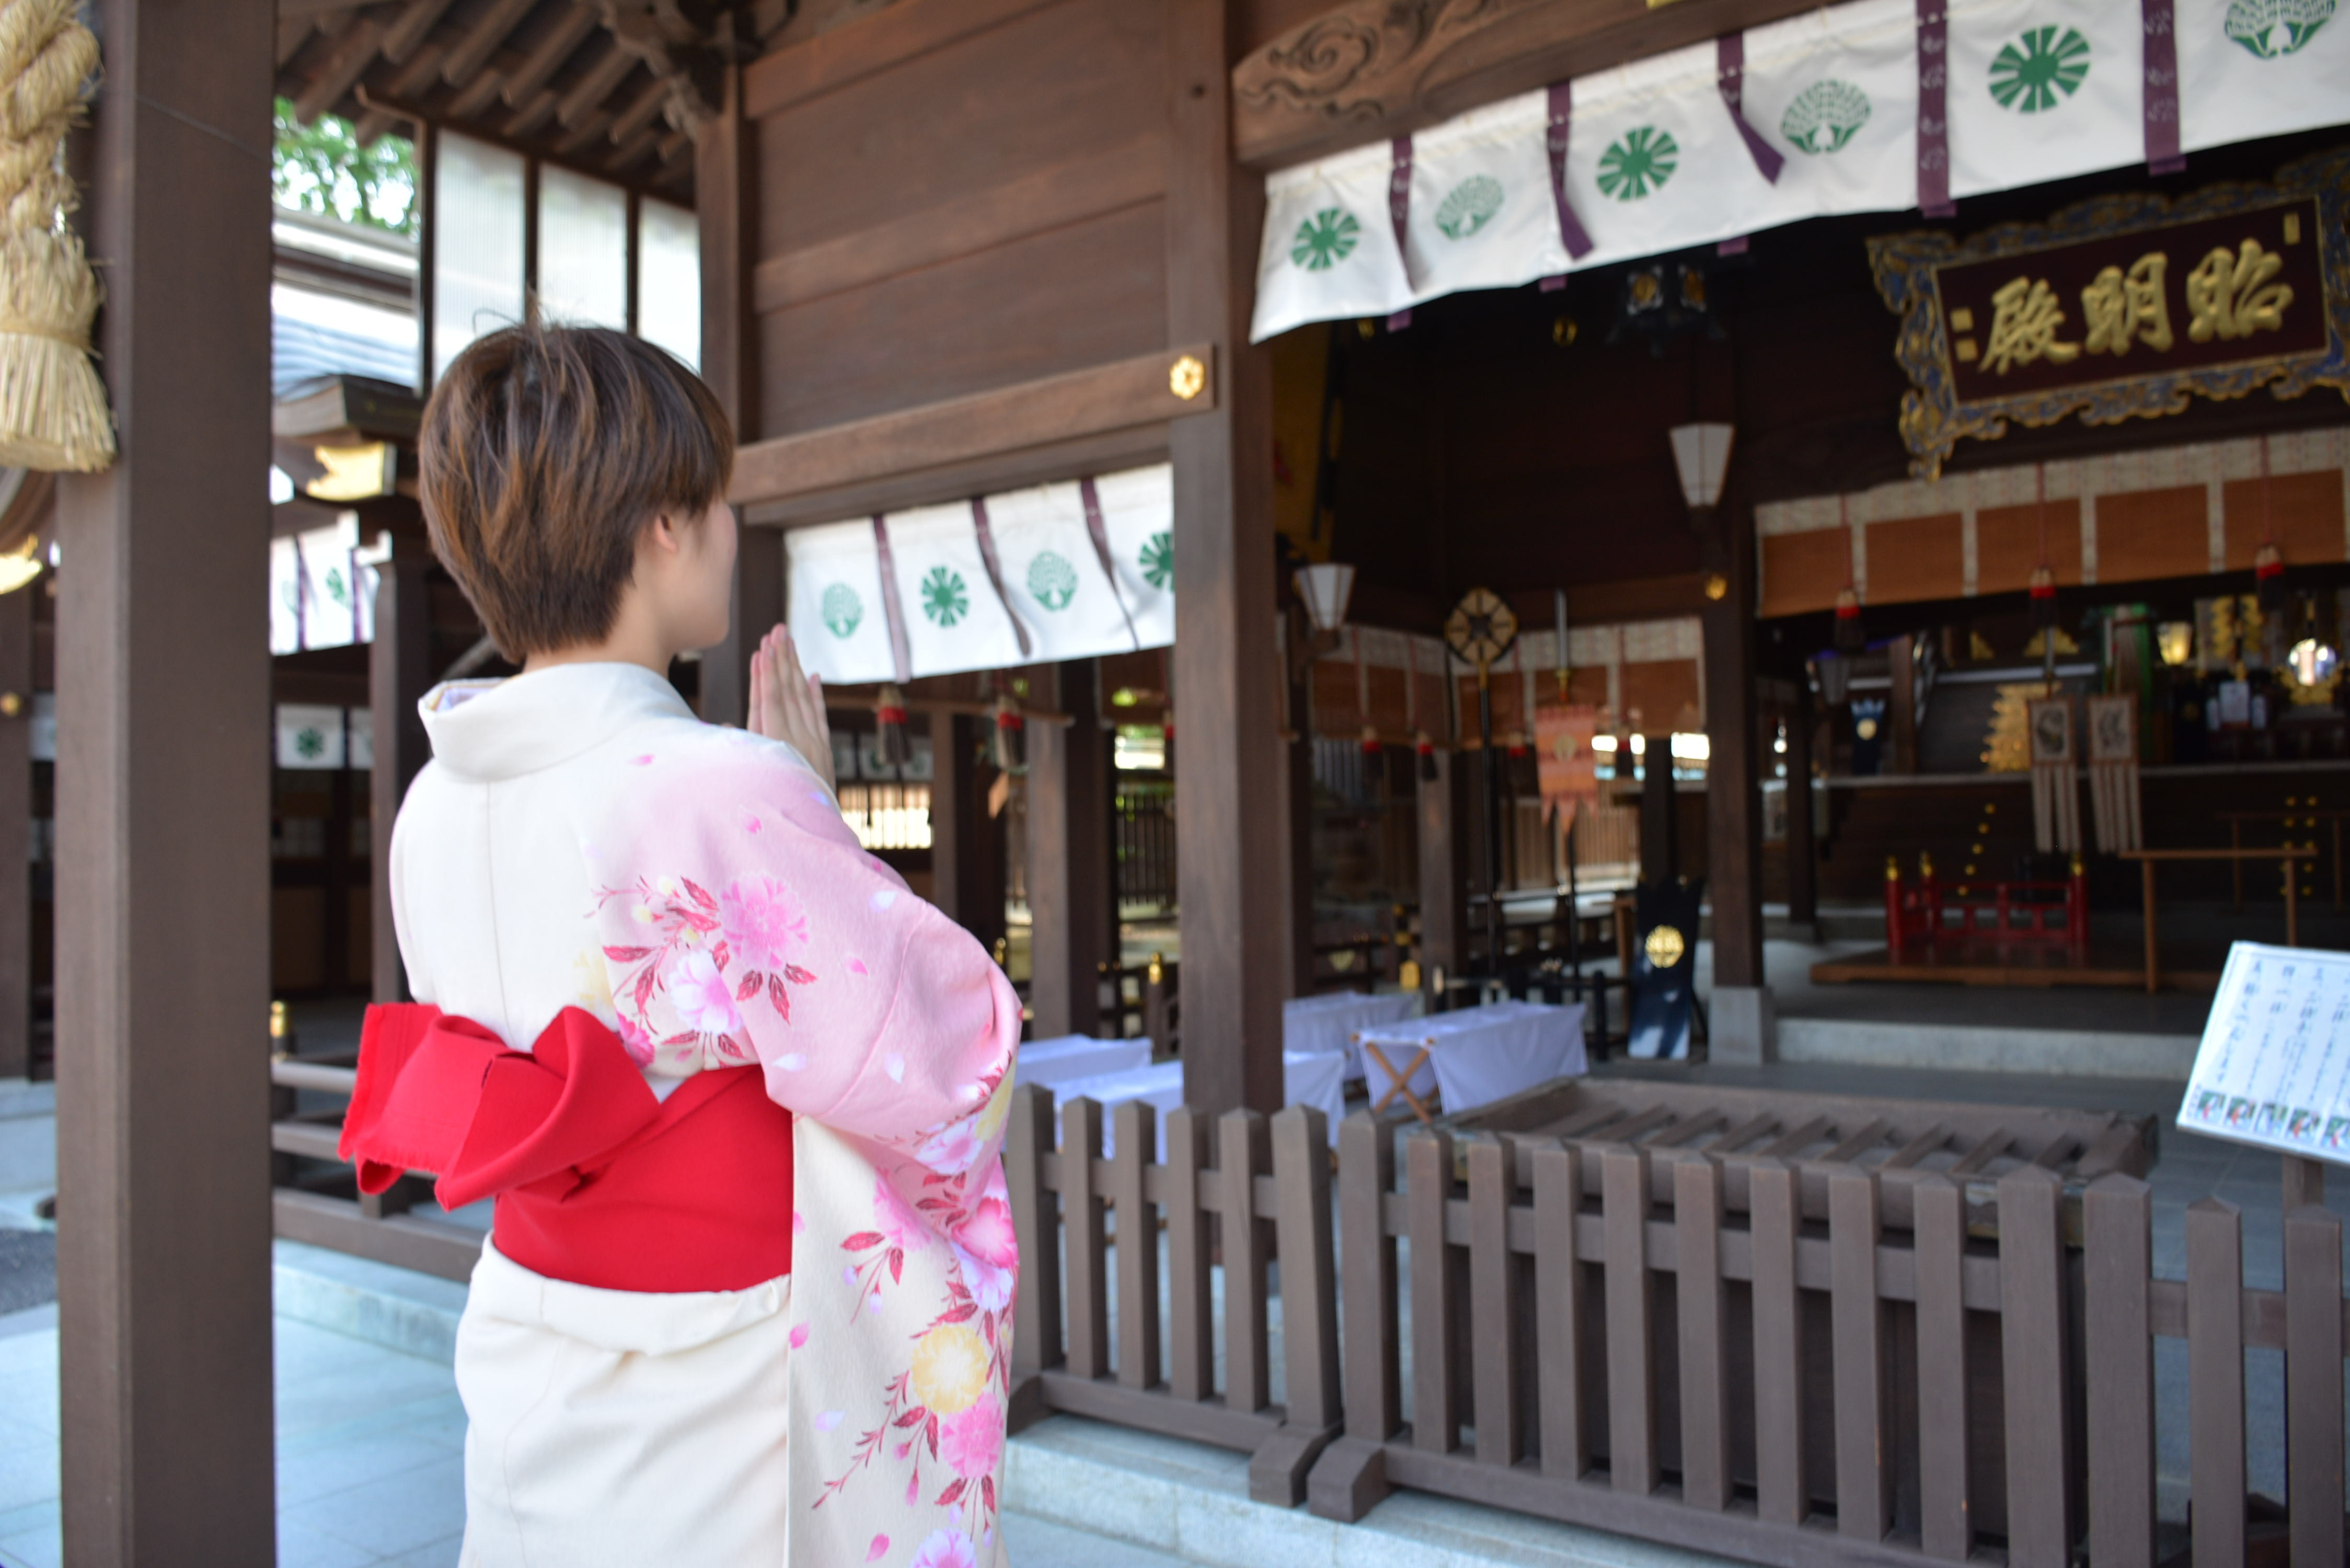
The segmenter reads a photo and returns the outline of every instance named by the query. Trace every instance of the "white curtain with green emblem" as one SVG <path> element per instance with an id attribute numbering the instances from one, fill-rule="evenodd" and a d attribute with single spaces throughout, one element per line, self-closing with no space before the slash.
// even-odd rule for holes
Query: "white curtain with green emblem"
<path id="1" fill-rule="evenodd" d="M 1949 11 L 1951 195 L 1959 198 L 2126 165 L 2143 159 L 2143 29 L 2139 5 L 2106 0 L 1956 0 Z"/>
<path id="2" fill-rule="evenodd" d="M 969 503 L 958 502 L 891 514 L 887 518 L 898 597 L 904 624 L 912 674 L 917 677 L 966 670 L 1007 668 L 1029 662 L 1010 614 L 998 597 L 988 575 Z"/>
<path id="3" fill-rule="evenodd" d="M 1750 123 L 1786 159 L 1779 186 L 1803 215 L 1908 209 L 1916 205 L 1917 62 L 1914 0 L 1859 0 L 1856 4 L 1819 10 L 1752 30 L 1745 35 L 1744 113 Z"/>
<path id="4" fill-rule="evenodd" d="M 1132 650 L 1135 646 L 1087 525 L 1079 485 L 1069 482 L 989 496 L 986 504 L 1009 597 L 1032 635 L 1033 658 L 1038 661 L 1060 661 Z"/>
<path id="5" fill-rule="evenodd" d="M 1393 162 L 1388 144 L 1380 142 L 1269 177 L 1264 247 L 1261 260 L 1252 340 L 1255 341 L 1310 320 L 1391 314 L 1409 306 L 1414 296 L 1395 243 L 1387 192 Z"/>
<path id="6" fill-rule="evenodd" d="M 1596 248 L 1578 264 L 1586 267 L 1734 237 L 1810 213 L 1760 173 L 1719 92 L 1715 47 L 1709 41 L 1575 82 L 1568 158 L 1568 193 Z"/>
<path id="7" fill-rule="evenodd" d="M 1120 591 L 1142 649 L 1167 647 L 1173 643 L 1176 628 L 1172 530 L 1173 503 L 1171 465 L 1162 464 L 1099 476 L 1096 487 Z"/>
<path id="8" fill-rule="evenodd" d="M 1573 80 L 1566 191 L 1596 249 L 1569 264 L 1558 236 L 1548 188 L 1546 94 L 1499 101 L 1415 134 L 1408 282 L 1388 215 L 1391 146 L 1384 140 L 1272 174 L 1253 337 L 1258 340 L 1307 322 L 1380 316 L 1461 289 L 1514 286 L 1550 274 L 1683 251 L 1816 215 L 1914 209 L 1918 199 L 1918 51 L 1916 0 L 1856 0 L 1753 29 L 1744 35 L 1743 116 L 1787 161 L 1776 183 L 1763 179 L 1721 99 L 1712 40 Z M 1949 0 L 1946 89 L 1952 196 L 1966 197 L 2137 164 L 2147 158 L 2143 0 Z M 2182 148 L 2190 151 L 2350 121 L 2350 22 L 2334 14 L 2347 0 L 2174 0 Z"/>
<path id="9" fill-rule="evenodd" d="M 2253 138 L 2333 125 L 2350 116 L 2350 19 L 2337 15 L 2338 0 L 2176 0 L 2183 148 L 2190 151 Z"/>
<path id="10" fill-rule="evenodd" d="M 1457 118 L 1415 137 L 1408 243 L 1415 298 L 1430 298 L 1465 289 L 1513 286 L 1568 270 L 1568 258 L 1561 240 L 1549 175 L 1545 140 L 1547 95 L 1537 90 Z"/>
<path id="11" fill-rule="evenodd" d="M 890 680 L 894 671 L 878 548 L 869 520 L 789 530 L 785 536 L 787 563 L 787 620 L 804 666 L 827 681 L 844 684 Z"/>

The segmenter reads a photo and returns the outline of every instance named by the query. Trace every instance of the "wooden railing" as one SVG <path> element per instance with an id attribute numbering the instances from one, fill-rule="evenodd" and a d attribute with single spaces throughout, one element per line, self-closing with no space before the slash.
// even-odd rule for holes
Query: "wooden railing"
<path id="1" fill-rule="evenodd" d="M 347 1101 L 358 1081 L 354 1060 L 279 1057 L 271 1062 L 273 1101 L 272 1148 L 276 1165 L 273 1206 L 276 1235 L 461 1282 L 468 1280 L 482 1251 L 482 1231 L 445 1221 L 413 1216 L 408 1210 L 431 1193 L 427 1179 L 410 1174 L 382 1194 L 358 1194 L 353 1175 L 337 1154 L 343 1108 L 298 1111 L 296 1096 L 302 1092 L 325 1093 Z"/>
<path id="2" fill-rule="evenodd" d="M 2244 1288 L 2237 1210 L 2210 1199 L 2189 1210 L 2186 1280 L 2153 1277 L 2145 1125 L 2033 1112 L 2002 1128 L 1975 1106 L 1912 1127 L 1827 1104 L 1793 1128 L 1742 1102 L 1699 1114 L 1667 1104 L 1602 1106 L 1555 1135 L 1413 1133 L 1399 1168 L 1395 1125 L 1357 1113 L 1341 1129 L 1336 1237 L 1317 1117 L 1303 1110 L 1223 1117 L 1211 1170 L 1205 1117 L 1175 1113 L 1164 1166 L 1151 1161 L 1148 1108 L 1118 1106 L 1115 1159 L 1098 1158 L 1099 1109 L 1072 1101 L 1055 1150 L 1043 1090 L 1022 1090 L 1005 1153 L 1024 1262 L 1015 1363 L 1028 1417 L 1047 1407 L 1253 1451 L 1252 1494 L 1287 1503 L 1307 1459 L 1306 1503 L 1317 1515 L 1352 1521 L 1396 1486 L 1423 1490 L 1689 1549 L 1778 1563 L 1958 1562 L 1990 1548 L 2015 1565 L 2156 1562 L 2156 1338 L 2188 1341 L 2195 1563 L 2240 1564 L 2264 1532 L 2289 1538 L 2293 1562 L 2343 1562 L 2345 1299 L 2339 1217 L 2308 1205 L 2289 1211 L 2282 1292 Z M 2247 1517 L 2245 1349 L 2284 1351 L 2290 1516 L 2277 1523 Z M 1166 1225 L 1172 1369 L 1162 1377 L 1157 1246 L 1118 1247 L 1114 1371 L 1105 1210 L 1129 1237 Z M 1282 1343 L 1267 1345 L 1263 1225 L 1279 1222 Z M 1229 1375 L 1213 1386 L 1209 1301 L 1219 1266 L 1226 1290 Z M 1268 1407 L 1265 1369 L 1278 1354 L 1288 1370 L 1287 1407 Z M 1334 1366 L 1332 1278 L 1338 1258 L 1344 1370 Z M 1066 1225 L 1067 1318 L 1064 1324 L 1055 1224 Z M 1223 1223 L 1222 1263 L 1211 1263 L 1211 1220 Z"/>
<path id="3" fill-rule="evenodd" d="M 1213 1164 L 1210 1163 L 1210 1118 L 1181 1108 L 1167 1116 L 1165 1163 L 1157 1162 L 1152 1108 L 1131 1101 L 1115 1107 L 1115 1158 L 1102 1158 L 1102 1107 L 1085 1097 L 1066 1102 L 1055 1144 L 1049 1090 L 1032 1085 L 1016 1089 L 1004 1149 L 1023 1267 L 1013 1341 L 1015 1423 L 1055 1408 L 1251 1453 L 1251 1495 L 1285 1507 L 1302 1500 L 1307 1469 L 1338 1428 L 1338 1354 L 1326 1120 L 1317 1109 L 1293 1106 L 1274 1116 L 1234 1111 L 1216 1120 Z M 1272 1402 L 1268 1262 L 1276 1244 L 1281 1262 L 1284 1402 Z M 1217 1378 L 1211 1286 L 1222 1272 L 1225 1360 Z M 1160 1225 L 1165 1225 L 1169 1305 L 1160 1313 Z M 1109 1311 L 1109 1256 L 1115 1251 L 1118 1306 L 1114 1337 Z M 1066 1312 L 1061 1268 L 1066 1239 Z"/>

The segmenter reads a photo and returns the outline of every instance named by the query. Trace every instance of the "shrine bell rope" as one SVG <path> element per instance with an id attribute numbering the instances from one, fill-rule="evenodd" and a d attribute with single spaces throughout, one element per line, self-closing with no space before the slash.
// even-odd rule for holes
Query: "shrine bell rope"
<path id="1" fill-rule="evenodd" d="M 106 394 L 91 361 L 90 331 L 101 293 L 78 234 L 58 220 L 78 203 L 73 182 L 63 169 L 61 144 L 81 110 L 82 88 L 99 65 L 99 46 L 70 0 L 5 0 L 0 6 L 0 464 L 47 471 L 96 472 L 110 464 L 117 450 Z"/>
<path id="2" fill-rule="evenodd" d="M 2350 28 L 2324 5 L 2268 0 L 1855 0 L 1491 103 L 1410 136 L 1366 145 L 1271 174 L 1252 337 L 1257 341 L 1314 320 L 1404 317 L 1414 305 L 1460 290 L 1515 286 L 1583 269 L 1726 241 L 1811 217 L 1870 212 L 1949 213 L 1954 200 L 2142 163 L 2161 173 L 2193 151 L 2342 123 L 2350 73 Z M 1921 73 L 1921 53 L 1942 67 Z"/>

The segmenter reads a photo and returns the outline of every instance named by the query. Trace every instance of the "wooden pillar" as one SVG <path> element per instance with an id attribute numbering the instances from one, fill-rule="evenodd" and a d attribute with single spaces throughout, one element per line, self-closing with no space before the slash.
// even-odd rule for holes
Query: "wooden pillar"
<path id="1" fill-rule="evenodd" d="M 1005 882 L 1003 826 L 987 812 L 987 795 L 998 774 L 980 756 L 987 722 L 972 716 L 934 712 L 930 720 L 934 758 L 931 788 L 933 903 L 992 950 L 1004 933 Z"/>
<path id="2" fill-rule="evenodd" d="M 746 722 L 749 658 L 762 638 L 785 617 L 785 597 L 783 530 L 761 526 L 738 527 L 738 551 L 730 607 L 730 630 L 725 640 L 702 651 L 700 674 L 701 715 L 706 722 L 738 725 Z"/>
<path id="3" fill-rule="evenodd" d="M 34 690 L 33 615 L 35 597 L 47 586 L 37 577 L 31 586 L 0 597 L 0 693 L 15 695 L 22 703 L 12 716 L 0 711 L 0 1079 L 26 1079 L 30 1067 L 31 894 L 29 857 L 33 801 L 30 738 Z"/>
<path id="4" fill-rule="evenodd" d="M 1032 919 L 1031 991 L 1035 1038 L 1099 1033 L 1099 965 L 1108 958 L 1112 924 L 1108 822 L 1111 756 L 1108 733 L 1102 727 L 1098 664 L 1087 660 L 1064 663 L 1055 670 L 1058 706 L 1072 719 L 1069 724 L 1037 723 L 1028 727 L 1027 885 Z"/>
<path id="5" fill-rule="evenodd" d="M 1679 874 L 1678 811 L 1673 781 L 1669 734 L 1647 734 L 1641 762 L 1640 828 L 1640 878 L 1652 882 L 1669 881 Z"/>
<path id="6" fill-rule="evenodd" d="M 1815 719 L 1807 677 L 1798 676 L 1796 701 L 1787 713 L 1786 849 L 1789 919 L 1796 924 L 1814 924 L 1817 919 L 1817 846 L 1814 832 L 1814 736 Z"/>
<path id="7" fill-rule="evenodd" d="M 371 961 L 373 999 L 380 1002 L 398 1002 L 410 999 L 391 907 L 390 844 L 393 826 L 407 789 L 432 754 L 417 703 L 432 686 L 435 673 L 431 643 L 430 592 L 432 566 L 428 550 L 413 541 L 396 537 L 393 558 L 380 566 L 374 610 L 374 639 L 369 650 L 373 763 L 369 783 L 371 820 Z"/>
<path id="8" fill-rule="evenodd" d="M 270 103 L 275 14 L 269 0 L 100 0 L 96 23 L 105 48 L 83 218 L 107 290 L 97 335 L 122 450 L 109 472 L 60 478 L 59 528 L 65 557 L 58 618 L 57 911 L 58 1270 L 63 1557 L 81 1568 L 275 1559 L 268 1043 L 270 670 L 264 595 L 270 520 L 261 478 L 270 455 Z"/>
<path id="9" fill-rule="evenodd" d="M 1467 824 L 1466 780 L 1475 768 L 1463 753 L 1441 749 L 1435 753 L 1438 777 L 1419 780 L 1418 786 L 1419 891 L 1420 918 L 1420 959 L 1430 979 L 1438 966 L 1452 976 L 1461 972 L 1467 951 L 1467 857 L 1472 848 L 1464 830 Z"/>
<path id="10" fill-rule="evenodd" d="M 1712 930 L 1713 992 L 1710 1016 L 1710 1051 L 1715 1059 L 1761 1061 L 1773 1055 L 1774 1029 L 1764 974 L 1759 870 L 1761 855 L 1760 741 L 1755 715 L 1757 629 L 1753 612 L 1755 543 L 1751 508 L 1725 508 L 1716 518 L 1728 590 L 1719 599 L 1708 599 L 1702 613 L 1704 692 L 1709 748 L 1707 791 L 1708 886 Z"/>
<path id="11" fill-rule="evenodd" d="M 1906 634 L 1892 639 L 1887 649 L 1889 680 L 1887 712 L 1890 742 L 1885 773 L 1910 775 L 1918 771 L 1918 736 L 1914 638 Z"/>
<path id="12" fill-rule="evenodd" d="M 1179 873 L 1187 1103 L 1199 1110 L 1276 1109 L 1282 1101 L 1281 1009 L 1285 982 L 1282 877 L 1265 873 L 1280 864 L 1283 784 L 1275 700 L 1280 675 L 1275 640 L 1271 383 L 1268 356 L 1247 341 L 1263 202 L 1262 178 L 1234 167 L 1230 141 L 1229 76 L 1237 30 L 1229 26 L 1232 0 L 1163 0 L 1169 62 L 1168 190 L 1165 203 L 1170 343 L 1213 342 L 1219 402 L 1213 412 L 1173 421 L 1168 432 L 1173 472 L 1176 588 L 1181 608 L 1172 669 L 1180 722 L 1176 783 L 1182 824 Z"/>
<path id="13" fill-rule="evenodd" d="M 1313 857 L 1312 853 L 1314 744 L 1310 662 L 1289 685 L 1287 711 L 1292 738 L 1282 748 L 1284 791 L 1283 834 L 1285 850 L 1283 859 L 1284 907 L 1288 913 L 1285 995 L 1311 995 L 1315 981 Z M 1301 622 L 1292 619 L 1293 633 Z"/>
<path id="14" fill-rule="evenodd" d="M 700 132 L 695 150 L 695 190 L 702 275 L 702 330 L 700 373 L 729 416 L 739 443 L 758 440 L 759 365 L 750 281 L 754 263 L 755 140 L 743 116 L 740 67 L 724 67 L 719 112 Z M 746 715 L 748 653 L 784 614 L 783 556 L 781 531 L 744 526 L 739 529 L 735 587 L 728 639 L 703 653 L 700 689 L 702 718 L 712 722 L 742 724 Z"/>

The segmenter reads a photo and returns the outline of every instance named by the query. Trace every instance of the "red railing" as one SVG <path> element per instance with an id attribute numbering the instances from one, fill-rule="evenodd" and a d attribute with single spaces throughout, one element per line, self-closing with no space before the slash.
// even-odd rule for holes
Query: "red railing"
<path id="1" fill-rule="evenodd" d="M 1898 862 L 1888 856 L 1885 884 L 1888 950 L 1897 961 L 1911 950 L 1925 950 L 1940 942 L 2062 943 L 2077 951 L 2085 950 L 2088 936 L 2086 877 L 2082 860 L 2074 857 L 2069 880 L 1970 880 L 1949 888 L 1935 877 L 1930 857 L 1921 854 L 1917 879 L 1904 881 Z"/>

